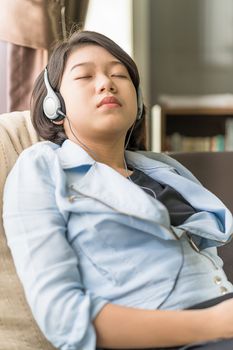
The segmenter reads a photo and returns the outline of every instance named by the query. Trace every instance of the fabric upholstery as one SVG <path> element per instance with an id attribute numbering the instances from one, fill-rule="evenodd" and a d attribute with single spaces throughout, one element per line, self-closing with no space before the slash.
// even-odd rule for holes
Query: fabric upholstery
<path id="1" fill-rule="evenodd" d="M 51 350 L 55 348 L 45 339 L 34 320 L 30 310 L 25 299 L 23 290 L 17 276 L 13 262 L 6 240 L 3 227 L 1 214 L 0 225 L 0 350 Z M 2 215 L 2 192 L 6 177 L 22 150 L 28 147 L 32 144 L 39 141 L 39 139 L 34 130 L 30 120 L 29 112 L 14 112 L 0 116 L 0 199 L 0 209 Z"/>

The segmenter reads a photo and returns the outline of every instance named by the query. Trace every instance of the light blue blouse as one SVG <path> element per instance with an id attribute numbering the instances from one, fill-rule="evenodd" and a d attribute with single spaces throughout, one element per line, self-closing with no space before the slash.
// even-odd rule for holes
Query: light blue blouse
<path id="1" fill-rule="evenodd" d="M 24 287 L 25 293 L 35 319 L 48 340 L 56 347 L 63 350 L 91 350 L 96 348 L 96 334 L 92 322 L 100 310 L 108 303 L 146 309 L 156 309 L 160 304 L 163 309 L 182 309 L 202 301 L 233 291 L 233 286 L 227 279 L 222 269 L 222 260 L 216 255 L 216 246 L 223 244 L 229 240 L 232 233 L 232 215 L 219 199 L 201 186 L 188 170 L 167 156 L 126 151 L 126 161 L 141 170 L 159 182 L 174 187 L 191 205 L 200 210 L 178 227 L 171 227 L 168 212 L 164 205 L 144 192 L 141 188 L 124 177 L 110 167 L 94 160 L 78 145 L 67 139 L 61 147 L 50 142 L 40 142 L 25 150 L 18 159 L 7 180 L 4 193 L 4 207 L 3 216 L 6 234 L 18 274 Z M 192 240 L 190 245 L 187 232 Z"/>

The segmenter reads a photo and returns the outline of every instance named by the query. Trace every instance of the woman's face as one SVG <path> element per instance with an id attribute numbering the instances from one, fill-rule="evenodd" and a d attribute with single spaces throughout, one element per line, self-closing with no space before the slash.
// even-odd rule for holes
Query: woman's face
<path id="1" fill-rule="evenodd" d="M 102 47 L 95 45 L 86 45 L 78 48 L 72 52 L 67 61 L 61 82 L 60 92 L 65 101 L 66 109 L 66 113 L 76 134 L 81 140 L 86 141 L 90 140 L 95 141 L 106 139 L 120 138 L 124 139 L 127 131 L 136 119 L 137 109 L 137 100 L 136 91 L 128 72 L 125 66 L 115 57 Z M 65 118 L 64 123 L 64 127 L 67 137 L 76 142 L 70 129 L 67 119 Z"/>

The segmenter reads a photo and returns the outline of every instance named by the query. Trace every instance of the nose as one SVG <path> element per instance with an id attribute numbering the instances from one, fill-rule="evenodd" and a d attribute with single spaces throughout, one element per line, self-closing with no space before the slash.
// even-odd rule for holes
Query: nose
<path id="1" fill-rule="evenodd" d="M 109 91 L 113 93 L 117 91 L 116 85 L 114 83 L 110 77 L 106 76 L 102 76 L 97 83 L 97 92 L 100 93 L 101 93 L 105 91 Z"/>

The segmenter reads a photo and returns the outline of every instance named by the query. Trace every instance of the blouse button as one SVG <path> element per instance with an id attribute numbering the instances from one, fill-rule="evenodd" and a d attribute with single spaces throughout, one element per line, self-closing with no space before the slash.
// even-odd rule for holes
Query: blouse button
<path id="1" fill-rule="evenodd" d="M 68 197 L 69 202 L 71 203 L 75 202 L 75 201 L 77 197 L 74 195 L 72 195 Z"/>
<path id="2" fill-rule="evenodd" d="M 215 284 L 219 285 L 219 283 L 220 285 L 222 281 L 221 277 L 217 276 L 214 276 L 214 280 Z"/>
<path id="3" fill-rule="evenodd" d="M 227 294 L 228 290 L 227 288 L 222 286 L 223 287 L 220 287 L 221 294 L 223 295 Z"/>

